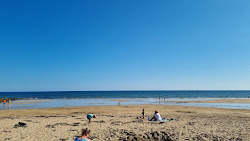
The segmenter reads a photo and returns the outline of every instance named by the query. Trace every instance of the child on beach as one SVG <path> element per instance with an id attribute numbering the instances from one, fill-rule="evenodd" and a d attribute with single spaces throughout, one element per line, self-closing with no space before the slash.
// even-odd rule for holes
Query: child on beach
<path id="1" fill-rule="evenodd" d="M 144 120 L 144 109 L 142 109 L 142 116 Z"/>
<path id="2" fill-rule="evenodd" d="M 6 100 L 4 98 L 3 103 L 3 109 L 5 109 Z"/>
<path id="3" fill-rule="evenodd" d="M 92 140 L 88 139 L 90 132 L 91 131 L 87 128 L 86 128 L 82 130 L 82 135 L 79 137 L 75 138 L 75 140 L 73 141 L 90 141 Z"/>
<path id="4" fill-rule="evenodd" d="M 96 118 L 96 116 L 92 114 L 87 114 L 87 119 L 89 120 L 89 124 L 92 118 Z"/>

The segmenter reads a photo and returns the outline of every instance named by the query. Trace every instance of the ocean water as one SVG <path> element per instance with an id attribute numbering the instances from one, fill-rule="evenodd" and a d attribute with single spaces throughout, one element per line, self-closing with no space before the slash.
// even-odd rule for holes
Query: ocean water
<path id="1" fill-rule="evenodd" d="M 66 107 L 83 106 L 95 106 L 116 105 L 143 105 L 147 104 L 160 105 L 171 105 L 188 106 L 209 107 L 221 108 L 242 109 L 250 109 L 250 104 L 246 103 L 187 103 L 171 102 L 167 102 L 170 101 L 185 101 L 208 100 L 212 100 L 221 99 L 219 98 L 181 98 L 183 99 L 175 98 L 170 98 L 165 100 L 167 101 L 163 102 L 162 100 L 160 103 L 158 98 L 120 98 L 123 100 L 128 100 L 119 103 L 113 98 L 87 98 L 81 99 L 57 99 L 37 100 L 21 100 L 13 101 L 11 105 L 11 109 L 25 109 L 46 108 Z M 34 103 L 32 102 L 36 101 L 39 103 Z M 33 101 L 30 103 L 28 102 Z"/>
<path id="2" fill-rule="evenodd" d="M 113 105 L 119 105 L 117 104 L 126 105 L 141 105 L 146 104 L 169 105 L 189 106 L 208 107 L 224 108 L 239 109 L 250 109 L 250 104 L 246 103 L 190 103 L 168 102 L 169 101 L 193 101 L 210 100 L 214 100 L 223 98 L 227 98 L 244 99 L 250 97 L 250 91 L 64 91 L 60 92 L 0 92 L 0 98 L 21 98 L 22 100 L 13 101 L 11 105 L 11 109 L 23 109 L 46 108 L 64 107 L 83 106 L 90 106 Z M 118 103 L 118 101 L 113 101 L 116 99 L 122 99 L 126 101 Z M 163 102 L 163 97 L 166 97 L 166 102 Z M 161 101 L 159 103 L 159 97 L 161 97 Z"/>
<path id="3" fill-rule="evenodd" d="M 250 97 L 250 91 L 58 91 L 56 92 L 0 92 L 0 98 L 12 98 L 33 99 L 59 99 L 78 98 L 156 98 L 160 97 L 177 98 L 245 98 Z"/>

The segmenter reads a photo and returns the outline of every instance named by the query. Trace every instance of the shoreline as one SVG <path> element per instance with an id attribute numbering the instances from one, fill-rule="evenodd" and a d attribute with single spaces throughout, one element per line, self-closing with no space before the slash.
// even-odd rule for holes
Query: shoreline
<path id="1" fill-rule="evenodd" d="M 89 99 L 41 99 L 33 100 L 35 99 L 27 100 L 17 100 L 12 102 L 10 106 L 10 109 L 35 109 L 50 108 L 71 107 L 92 106 L 102 106 L 123 105 L 167 105 L 186 106 L 207 107 L 227 108 L 232 109 L 250 109 L 250 99 L 232 99 L 226 98 L 228 99 L 216 98 L 217 99 L 211 98 L 202 98 L 184 99 L 178 98 L 166 99 L 166 101 L 161 100 L 160 102 L 159 99 L 155 98 L 122 98 L 118 99 L 112 98 L 114 99 L 106 98 L 91 98 Z M 2 111 L 1 107 L 0 111 Z"/>
<path id="2" fill-rule="evenodd" d="M 47 115 L 54 116 L 52 115 L 70 114 L 78 114 L 82 112 L 75 112 L 76 111 L 78 111 L 84 109 L 83 111 L 89 111 L 87 112 L 83 112 L 84 113 L 91 113 L 91 110 L 93 110 L 97 112 L 106 112 L 105 110 L 112 108 L 116 109 L 123 108 L 130 108 L 137 107 L 135 108 L 142 107 L 140 108 L 147 107 L 165 107 L 168 109 L 172 109 L 170 108 L 176 109 L 180 108 L 187 109 L 203 109 L 211 111 L 222 111 L 220 112 L 226 111 L 237 112 L 237 111 L 241 112 L 245 112 L 250 114 L 250 109 L 231 109 L 211 107 L 204 107 L 192 106 L 172 105 L 157 105 L 146 104 L 142 105 L 106 105 L 86 106 L 82 106 L 66 107 L 46 108 L 25 109 L 15 109 L 5 110 L 1 110 L 0 118 L 2 117 L 15 116 L 13 117 L 24 116 L 28 117 L 31 116 Z M 122 112 L 120 111 L 109 111 L 109 112 L 114 114 Z M 88 109 L 90 110 L 85 110 Z"/>
<path id="3" fill-rule="evenodd" d="M 34 103 L 32 104 L 37 103 L 41 103 L 50 101 L 54 101 L 49 99 L 45 100 L 47 99 L 41 100 L 33 100 L 35 99 L 30 100 L 18 99 L 20 100 L 16 100 L 15 103 L 16 104 L 29 104 Z"/>
<path id="4" fill-rule="evenodd" d="M 185 101 L 187 100 L 179 101 L 164 101 L 167 102 L 171 102 L 186 103 L 250 103 L 250 99 L 248 98 L 242 99 L 244 98 L 239 99 L 235 98 L 219 98 L 221 99 L 207 100 L 200 100 L 196 101 L 198 100 L 190 101 Z"/>

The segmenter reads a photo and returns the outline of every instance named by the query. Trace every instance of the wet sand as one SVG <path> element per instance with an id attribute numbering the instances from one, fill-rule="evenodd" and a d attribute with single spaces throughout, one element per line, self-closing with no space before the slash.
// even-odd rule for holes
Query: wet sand
<path id="1" fill-rule="evenodd" d="M 0 116 L 0 135 L 2 140 L 48 140 L 52 141 L 65 140 L 72 141 L 76 136 L 80 135 L 81 129 L 88 127 L 91 129 L 91 138 L 93 141 L 114 140 L 114 141 L 121 140 L 169 140 L 167 141 L 175 140 L 179 141 L 188 140 L 243 140 L 247 141 L 250 140 L 250 110 L 228 109 L 197 107 L 158 105 L 132 105 L 128 106 L 99 106 L 81 107 L 59 108 L 39 109 L 17 110 L 2 110 Z M 174 118 L 174 120 L 163 122 L 155 122 L 146 120 L 148 117 L 152 117 L 155 109 L 160 112 L 161 116 L 169 119 Z M 93 113 L 98 117 L 92 120 L 92 124 L 88 124 L 86 117 L 86 113 Z M 145 120 L 140 118 L 143 107 L 145 110 Z M 22 122 L 28 124 L 25 126 L 17 126 L 18 122 Z"/>
<path id="2" fill-rule="evenodd" d="M 130 101 L 126 99 L 110 99 L 110 101 L 125 102 Z"/>
<path id="3" fill-rule="evenodd" d="M 37 103 L 41 103 L 50 101 L 54 101 L 52 100 L 18 100 L 13 103 L 18 104 L 26 104 Z"/>
<path id="4" fill-rule="evenodd" d="M 250 103 L 250 99 L 217 99 L 215 100 L 211 100 L 197 101 L 164 101 L 167 102 L 171 102 L 186 103 Z"/>

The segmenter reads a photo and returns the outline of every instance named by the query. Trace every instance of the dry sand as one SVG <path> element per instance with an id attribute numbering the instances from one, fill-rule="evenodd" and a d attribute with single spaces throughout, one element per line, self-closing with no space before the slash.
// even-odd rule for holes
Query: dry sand
<path id="1" fill-rule="evenodd" d="M 1 110 L 0 119 L 0 140 L 9 140 L 18 141 L 22 140 L 29 141 L 33 140 L 46 141 L 57 141 L 61 140 L 66 141 L 72 141 L 76 136 L 80 135 L 81 129 L 88 127 L 91 129 L 91 138 L 93 141 L 114 140 L 157 140 L 168 141 L 175 140 L 179 141 L 188 140 L 212 140 L 216 141 L 223 140 L 241 140 L 250 141 L 250 110 L 228 109 L 179 106 L 155 105 L 131 105 L 129 106 L 102 106 L 80 107 L 61 108 L 39 109 L 17 110 Z M 149 121 L 146 119 L 136 119 L 137 115 L 140 118 L 143 107 L 145 110 L 145 117 L 152 117 L 154 110 L 158 110 L 162 117 L 171 118 L 175 118 L 175 120 L 163 122 L 157 122 Z M 88 124 L 86 117 L 86 113 L 92 113 L 96 115 L 97 119 L 92 119 L 92 123 Z M 14 126 L 19 122 L 23 122 L 27 124 L 25 127 Z"/>

